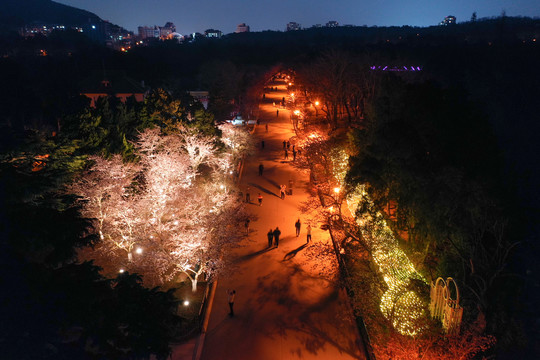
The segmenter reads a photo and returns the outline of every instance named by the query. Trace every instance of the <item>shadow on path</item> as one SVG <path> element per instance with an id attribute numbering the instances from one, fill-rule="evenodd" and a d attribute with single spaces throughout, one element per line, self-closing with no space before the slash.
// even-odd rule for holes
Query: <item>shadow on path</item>
<path id="1" fill-rule="evenodd" d="M 265 180 L 271 184 L 275 187 L 277 188 L 275 189 L 280 189 L 280 187 L 278 183 L 271 179 L 265 177 Z"/>
<path id="2" fill-rule="evenodd" d="M 279 198 L 279 196 L 270 190 L 269 190 L 262 186 L 258 184 L 250 182 L 249 185 L 256 188 L 269 195 L 272 195 Z"/>
<path id="3" fill-rule="evenodd" d="M 351 325 L 352 318 L 339 316 L 347 311 L 341 303 L 333 317 L 327 317 L 323 315 L 329 307 L 335 306 L 338 296 L 339 289 L 335 284 L 321 294 L 312 293 L 313 288 L 324 279 L 308 274 L 296 264 L 287 268 L 286 274 L 271 273 L 258 278 L 257 290 L 253 302 L 254 309 L 260 314 L 270 308 L 275 309 L 261 330 L 268 338 L 278 340 L 280 337 L 284 339 L 293 338 L 299 342 L 299 346 L 290 349 L 291 355 L 295 355 L 301 358 L 307 354 L 322 355 L 329 346 L 336 348 L 341 353 L 347 354 L 355 359 L 363 359 L 359 351 L 362 345 L 356 342 L 356 337 L 343 336 L 342 330 Z M 275 316 L 276 313 L 281 314 L 285 313 L 297 315 L 292 317 L 284 316 Z M 299 250 L 308 244 L 304 244 L 292 252 Z M 282 282 L 283 277 L 288 279 L 287 283 Z M 336 327 L 336 320 L 340 324 Z"/>
<path id="4" fill-rule="evenodd" d="M 257 256 L 272 250 L 276 248 L 274 247 L 268 247 L 253 253 L 244 255 L 239 257 L 236 259 L 234 261 L 235 264 L 239 264 L 240 263 L 251 259 Z"/>
<path id="5" fill-rule="evenodd" d="M 305 248 L 308 244 L 306 243 L 302 245 L 286 254 L 283 259 L 283 261 L 287 261 L 290 260 L 296 256 L 298 252 Z"/>

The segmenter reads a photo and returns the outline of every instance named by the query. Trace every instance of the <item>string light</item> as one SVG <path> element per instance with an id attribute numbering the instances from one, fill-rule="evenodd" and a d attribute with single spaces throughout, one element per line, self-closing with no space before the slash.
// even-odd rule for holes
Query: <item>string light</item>
<path id="1" fill-rule="evenodd" d="M 396 330 L 402 334 L 413 336 L 418 335 L 423 329 L 419 320 L 425 316 L 425 304 L 415 292 L 408 289 L 412 279 L 428 283 L 416 269 L 405 253 L 399 246 L 398 242 L 383 216 L 380 212 L 376 212 L 374 216 L 364 213 L 358 216 L 356 221 L 360 228 L 362 234 L 370 248 L 373 259 L 388 288 L 381 298 L 380 309 L 384 317 L 390 320 Z M 331 153 L 334 177 L 339 187 L 343 186 L 348 169 L 348 155 L 343 151 L 336 150 Z M 373 207 L 373 203 L 367 194 L 365 185 L 359 185 L 346 198 L 347 206 L 351 213 L 355 214 L 359 204 L 363 203 Z"/>

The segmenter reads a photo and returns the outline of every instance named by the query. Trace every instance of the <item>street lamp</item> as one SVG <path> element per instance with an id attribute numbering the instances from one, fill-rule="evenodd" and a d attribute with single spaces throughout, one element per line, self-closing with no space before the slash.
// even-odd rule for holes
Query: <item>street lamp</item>
<path id="1" fill-rule="evenodd" d="M 315 101 L 314 106 L 315 104 L 315 108 L 316 118 L 316 120 L 318 116 L 318 112 L 317 105 L 318 107 L 320 103 L 319 102 L 319 101 Z"/>

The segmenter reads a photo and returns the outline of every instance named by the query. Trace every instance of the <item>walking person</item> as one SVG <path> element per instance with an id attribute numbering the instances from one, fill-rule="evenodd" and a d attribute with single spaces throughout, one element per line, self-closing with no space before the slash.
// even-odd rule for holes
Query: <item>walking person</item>
<path id="1" fill-rule="evenodd" d="M 276 112 L 276 117 L 279 117 L 279 109 L 277 109 Z"/>
<path id="2" fill-rule="evenodd" d="M 291 149 L 290 148 L 290 143 L 288 140 L 286 144 L 287 150 Z"/>
<path id="3" fill-rule="evenodd" d="M 280 196 L 283 201 L 285 198 L 286 190 L 286 186 L 284 185 L 280 185 Z"/>
<path id="4" fill-rule="evenodd" d="M 261 142 L 261 149 L 264 149 L 265 147 L 265 142 L 263 139 Z"/>
<path id="5" fill-rule="evenodd" d="M 228 301 L 229 306 L 230 310 L 229 316 L 233 317 L 234 315 L 234 308 L 233 310 L 235 298 L 236 292 L 234 289 L 232 290 L 227 289 Z"/>
<path id="6" fill-rule="evenodd" d="M 281 232 L 277 226 L 276 229 L 273 231 L 274 241 L 276 248 L 279 246 L 279 238 L 281 234 Z"/>
<path id="7" fill-rule="evenodd" d="M 284 151 L 284 159 L 288 159 L 288 152 L 286 148 Z"/>
<path id="8" fill-rule="evenodd" d="M 300 234 L 301 224 L 299 217 L 298 219 L 295 223 L 296 235 L 296 237 L 299 237 Z"/>
<path id="9" fill-rule="evenodd" d="M 250 218 L 246 219 L 244 226 L 245 226 L 246 232 L 246 236 L 249 236 L 249 231 L 250 219 L 248 219 Z"/>
<path id="10" fill-rule="evenodd" d="M 309 243 L 310 242 L 312 238 L 311 231 L 311 225 L 308 224 L 307 229 L 306 227 L 307 237 L 307 243 Z"/>
<path id="11" fill-rule="evenodd" d="M 259 192 L 258 194 L 258 200 L 259 206 L 262 206 L 262 202 L 263 198 L 261 194 Z"/>
<path id="12" fill-rule="evenodd" d="M 293 156 L 293 161 L 297 160 L 296 159 L 296 155 L 297 153 L 294 149 L 294 147 L 292 152 Z"/>
<path id="13" fill-rule="evenodd" d="M 274 236 L 273 231 L 271 228 L 267 234 L 268 244 L 268 248 L 272 247 Z"/>
<path id="14" fill-rule="evenodd" d="M 268 133 L 268 123 L 266 123 L 265 126 L 266 133 Z"/>
<path id="15" fill-rule="evenodd" d="M 286 147 L 286 140 L 284 140 L 283 143 L 283 148 L 285 151 Z"/>
<path id="16" fill-rule="evenodd" d="M 262 163 L 260 163 L 259 168 L 259 176 L 262 176 L 263 175 L 264 167 Z"/>

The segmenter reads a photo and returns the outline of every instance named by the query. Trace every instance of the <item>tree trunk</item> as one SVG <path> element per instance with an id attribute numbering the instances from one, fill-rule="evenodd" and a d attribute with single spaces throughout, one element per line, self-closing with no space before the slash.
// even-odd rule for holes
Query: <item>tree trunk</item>
<path id="1" fill-rule="evenodd" d="M 194 294 L 197 290 L 198 279 L 198 275 L 196 275 L 192 278 L 190 278 L 190 279 L 192 283 L 192 291 Z"/>

